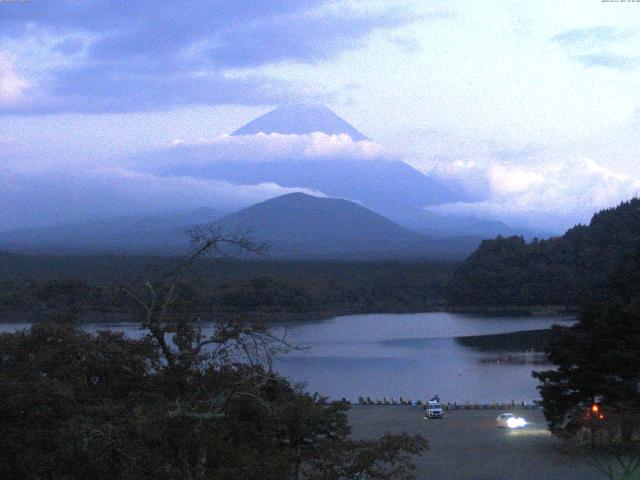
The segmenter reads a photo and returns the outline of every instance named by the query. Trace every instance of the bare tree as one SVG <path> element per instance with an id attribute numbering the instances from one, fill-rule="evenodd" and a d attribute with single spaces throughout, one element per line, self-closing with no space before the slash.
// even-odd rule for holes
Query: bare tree
<path id="1" fill-rule="evenodd" d="M 286 340 L 286 332 L 280 337 L 274 336 L 264 325 L 237 318 L 233 320 L 221 319 L 212 324 L 213 332 L 204 334 L 200 316 L 187 312 L 176 312 L 174 308 L 179 296 L 179 288 L 197 261 L 205 257 L 222 258 L 237 257 L 243 254 L 262 255 L 266 249 L 266 244 L 255 242 L 247 233 L 227 234 L 219 227 L 198 227 L 189 231 L 191 242 L 191 250 L 189 256 L 158 283 L 145 282 L 139 293 L 128 287 L 121 286 L 119 290 L 132 300 L 143 329 L 147 331 L 149 337 L 158 347 L 167 366 L 171 368 L 179 367 L 188 368 L 204 360 L 222 363 L 233 361 L 233 352 L 241 354 L 250 365 L 263 361 L 268 371 L 272 371 L 272 358 L 275 353 L 293 348 Z"/>

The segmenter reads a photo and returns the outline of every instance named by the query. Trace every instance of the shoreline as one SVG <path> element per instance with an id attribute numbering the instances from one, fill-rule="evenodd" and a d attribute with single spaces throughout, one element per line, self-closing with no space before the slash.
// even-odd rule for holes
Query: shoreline
<path id="1" fill-rule="evenodd" d="M 555 333 L 550 329 L 539 329 L 537 330 L 528 330 L 505 333 L 481 335 L 463 336 L 455 337 L 455 341 L 460 345 L 482 351 L 488 352 L 492 351 L 509 352 L 544 352 L 548 346 L 556 337 Z"/>
<path id="2" fill-rule="evenodd" d="M 355 306 L 322 310 L 314 310 L 302 312 L 288 311 L 257 311 L 225 310 L 214 312 L 193 312 L 193 315 L 201 316 L 206 321 L 220 318 L 227 319 L 243 317 L 266 323 L 283 323 L 326 320 L 337 317 L 350 315 L 383 314 L 412 314 L 437 312 L 472 315 L 482 315 L 510 317 L 515 316 L 530 317 L 556 315 L 574 315 L 578 312 L 576 307 L 559 305 L 551 306 L 520 306 L 498 307 L 470 307 L 438 305 L 419 308 L 359 308 Z M 112 311 L 89 310 L 84 312 L 67 312 L 73 315 L 78 314 L 78 323 L 116 323 L 126 321 L 135 321 L 128 312 Z M 41 323 L 50 314 L 55 312 L 37 311 L 10 311 L 0 313 L 0 323 Z"/>

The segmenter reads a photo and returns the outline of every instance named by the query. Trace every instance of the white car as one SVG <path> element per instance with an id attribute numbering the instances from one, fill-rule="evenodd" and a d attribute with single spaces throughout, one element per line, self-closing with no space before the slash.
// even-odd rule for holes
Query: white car
<path id="1" fill-rule="evenodd" d="M 429 400 L 426 406 L 425 411 L 425 418 L 442 418 L 444 413 L 443 409 L 438 401 Z"/>
<path id="2" fill-rule="evenodd" d="M 521 417 L 519 417 L 512 413 L 502 413 L 497 417 L 496 421 L 499 428 L 507 428 L 512 429 L 517 428 L 521 428 L 525 427 L 527 423 L 525 419 Z"/>

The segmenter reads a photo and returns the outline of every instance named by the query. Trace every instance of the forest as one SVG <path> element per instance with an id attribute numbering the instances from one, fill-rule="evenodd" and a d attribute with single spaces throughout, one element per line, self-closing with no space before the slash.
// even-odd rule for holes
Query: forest
<path id="1" fill-rule="evenodd" d="M 217 260 L 206 258 L 194 267 L 181 285 L 181 298 L 190 304 L 191 310 L 203 316 L 225 314 L 249 314 L 261 320 L 278 320 L 318 318 L 347 313 L 421 311 L 443 307 L 445 287 L 455 267 L 454 263 L 408 262 L 253 261 L 238 259 Z M 38 321 L 61 313 L 74 315 L 80 319 L 120 320 L 127 311 L 126 300 L 119 293 L 120 288 L 160 278 L 181 262 L 181 257 L 73 256 L 39 256 L 0 254 L 0 320 Z"/>
<path id="2" fill-rule="evenodd" d="M 628 253 L 634 250 L 640 237 L 640 199 L 634 198 L 613 208 L 601 211 L 594 215 L 589 225 L 578 225 L 570 229 L 562 236 L 528 243 L 521 237 L 498 237 L 492 240 L 485 240 L 475 252 L 456 269 L 448 285 L 446 296 L 449 305 L 499 306 L 518 305 L 578 305 L 583 297 L 601 298 L 606 280 L 613 269 Z"/>

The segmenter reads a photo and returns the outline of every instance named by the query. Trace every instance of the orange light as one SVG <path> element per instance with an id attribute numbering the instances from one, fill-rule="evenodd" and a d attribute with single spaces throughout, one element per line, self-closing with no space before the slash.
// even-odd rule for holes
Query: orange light
<path id="1" fill-rule="evenodd" d="M 600 420 L 603 420 L 604 419 L 604 415 L 600 414 L 599 417 Z"/>
<path id="2" fill-rule="evenodd" d="M 594 403 L 591 408 L 591 411 L 594 413 L 598 413 L 599 411 L 599 407 L 598 405 Z"/>

